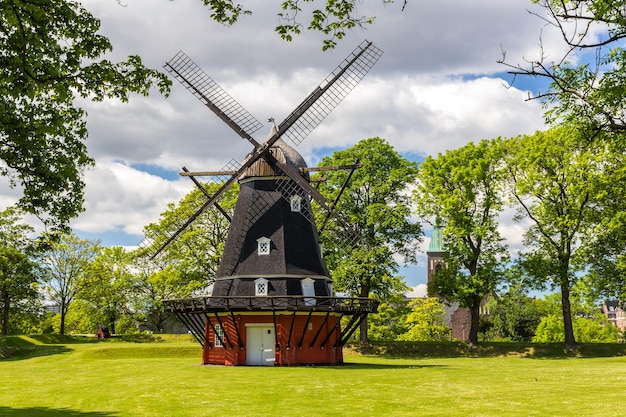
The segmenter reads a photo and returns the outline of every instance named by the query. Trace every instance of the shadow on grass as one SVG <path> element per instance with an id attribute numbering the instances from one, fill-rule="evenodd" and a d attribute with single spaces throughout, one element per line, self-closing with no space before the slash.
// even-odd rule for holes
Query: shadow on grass
<path id="1" fill-rule="evenodd" d="M 352 351 L 360 354 L 382 356 L 389 358 L 456 358 L 465 357 L 469 358 L 508 357 L 518 357 L 540 359 L 592 358 L 607 357 L 619 357 L 626 356 L 626 344 L 612 344 L 608 343 L 588 344 L 579 344 L 575 350 L 566 349 L 562 343 L 545 343 L 485 342 L 475 346 L 460 342 L 382 342 L 364 345 L 358 344 L 351 344 L 347 346 L 347 352 Z"/>
<path id="2" fill-rule="evenodd" d="M 367 363 L 353 363 L 347 362 L 340 366 L 334 367 L 336 369 L 346 369 L 373 370 L 408 369 L 436 368 L 447 368 L 447 365 L 434 365 L 430 364 L 426 365 L 414 364 L 389 364 Z"/>
<path id="3" fill-rule="evenodd" d="M 33 346 L 20 348 L 19 350 L 10 353 L 4 358 L 0 357 L 0 361 L 14 361 L 23 360 L 36 357 L 40 357 L 56 355 L 69 352 L 73 350 L 64 346 L 39 346 L 35 345 Z M 1 408 L 0 407 L 0 416 L 4 416 L 1 412 Z"/>
<path id="4" fill-rule="evenodd" d="M 162 342 L 164 341 L 161 336 L 152 334 L 141 333 L 139 334 L 117 335 L 105 340 L 110 341 L 119 341 L 131 343 L 147 343 Z"/>
<path id="5" fill-rule="evenodd" d="M 101 412 L 86 412 L 69 409 L 57 409 L 42 407 L 18 408 L 12 408 L 0 406 L 0 416 L 7 417 L 84 417 L 110 417 L 117 416 L 117 413 Z"/>
<path id="6" fill-rule="evenodd" d="M 64 345 L 56 344 L 47 344 L 41 341 L 40 337 L 18 336 L 8 336 L 0 338 L 0 361 L 13 361 L 26 359 L 36 357 L 55 355 L 72 351 L 72 350 Z M 58 336 L 54 341 L 58 343 Z"/>

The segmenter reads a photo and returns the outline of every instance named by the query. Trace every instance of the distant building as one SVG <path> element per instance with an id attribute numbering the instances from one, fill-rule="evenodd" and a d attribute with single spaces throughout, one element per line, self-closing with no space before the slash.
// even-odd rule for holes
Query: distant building
<path id="1" fill-rule="evenodd" d="M 471 324 L 470 308 L 460 307 L 458 302 L 454 302 L 444 307 L 446 312 L 446 325 L 451 328 L 452 338 L 462 341 L 467 341 L 469 336 L 469 332 Z M 427 278 L 428 284 L 436 273 L 447 267 L 445 256 L 447 252 L 444 246 L 443 241 L 442 228 L 436 225 L 433 229 L 429 246 L 427 253 Z"/>
<path id="2" fill-rule="evenodd" d="M 45 305 L 43 306 L 43 310 L 44 314 L 50 313 L 59 314 L 61 310 L 60 305 L 56 304 L 52 305 Z"/>
<path id="3" fill-rule="evenodd" d="M 614 301 L 604 301 L 602 307 L 603 311 L 608 321 L 622 331 L 626 329 L 626 312 L 620 307 L 618 302 Z"/>

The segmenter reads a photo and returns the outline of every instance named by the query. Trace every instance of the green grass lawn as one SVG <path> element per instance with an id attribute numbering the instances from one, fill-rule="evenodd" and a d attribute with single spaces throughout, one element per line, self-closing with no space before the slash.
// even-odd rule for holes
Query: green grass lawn
<path id="1" fill-rule="evenodd" d="M 490 344 L 477 349 L 469 349 L 459 344 L 416 344 L 399 347 L 378 346 L 364 352 L 347 351 L 345 356 L 346 365 L 330 367 L 243 367 L 199 366 L 200 346 L 184 337 L 161 340 L 132 339 L 97 342 L 93 339 L 51 336 L 0 337 L 0 416 L 56 417 L 157 416 L 440 416 L 602 416 L 626 416 L 626 348 L 622 345 L 583 346 L 577 355 L 564 354 L 560 346 L 540 345 Z"/>

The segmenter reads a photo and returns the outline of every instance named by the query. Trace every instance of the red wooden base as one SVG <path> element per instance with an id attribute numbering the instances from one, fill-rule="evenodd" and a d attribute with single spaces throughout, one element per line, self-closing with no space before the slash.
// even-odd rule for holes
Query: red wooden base
<path id="1" fill-rule="evenodd" d="M 342 348 L 339 344 L 341 328 L 338 322 L 342 315 L 335 313 L 282 312 L 270 313 L 252 312 L 231 314 L 209 315 L 205 327 L 205 336 L 207 341 L 203 349 L 202 363 L 224 365 L 277 365 L 281 366 L 298 365 L 334 365 L 343 363 Z M 215 335 L 216 330 L 220 333 L 220 327 L 224 329 L 224 335 L 220 338 Z"/>

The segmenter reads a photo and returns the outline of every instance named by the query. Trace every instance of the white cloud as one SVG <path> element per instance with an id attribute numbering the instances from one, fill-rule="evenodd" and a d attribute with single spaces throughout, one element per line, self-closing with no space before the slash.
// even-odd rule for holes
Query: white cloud
<path id="1" fill-rule="evenodd" d="M 410 289 L 406 294 L 407 297 L 414 298 L 422 298 L 427 296 L 427 284 L 418 284 Z"/>
<path id="2" fill-rule="evenodd" d="M 434 154 L 458 147 L 470 141 L 532 132 L 543 127 L 542 113 L 538 103 L 525 101 L 526 91 L 505 88 L 500 74 L 507 69 L 497 63 L 503 46 L 509 57 L 521 57 L 536 49 L 542 21 L 525 10 L 533 6 L 529 0 L 493 0 L 421 2 L 410 0 L 402 13 L 399 4 L 360 2 L 360 14 L 377 16 L 376 23 L 365 30 L 353 30 L 334 51 L 321 52 L 321 36 L 308 32 L 287 43 L 273 32 L 279 5 L 268 6 L 263 0 L 245 2 L 256 14 L 243 18 L 230 29 L 211 21 L 208 10 L 197 0 L 126 0 L 124 8 L 113 1 L 81 0 L 102 21 L 101 32 L 111 39 L 114 49 L 109 58 L 119 60 L 134 53 L 140 55 L 148 67 L 159 68 L 181 48 L 262 123 L 270 116 L 280 121 L 366 37 L 383 50 L 385 54 L 365 78 L 298 149 L 311 163 L 318 159 L 320 152 L 351 146 L 363 138 L 379 136 L 388 140 L 398 151 L 408 154 Z M 71 224 L 77 231 L 139 234 L 145 224 L 156 220 L 168 203 L 177 201 L 194 186 L 187 180 L 169 181 L 130 167 L 147 163 L 176 173 L 184 165 L 193 170 L 219 170 L 232 158 L 240 162 L 251 147 L 175 81 L 169 99 L 155 92 L 149 97 L 133 96 L 128 104 L 110 100 L 100 103 L 86 103 L 90 136 L 87 145 L 98 166 L 86 173 L 85 211 Z M 0 204 L 7 205 L 17 200 L 17 192 L 6 187 L 5 178 L 0 178 Z M 270 127 L 267 123 L 254 137 L 262 140 Z"/>

